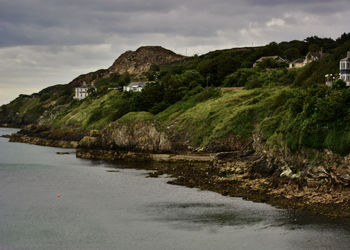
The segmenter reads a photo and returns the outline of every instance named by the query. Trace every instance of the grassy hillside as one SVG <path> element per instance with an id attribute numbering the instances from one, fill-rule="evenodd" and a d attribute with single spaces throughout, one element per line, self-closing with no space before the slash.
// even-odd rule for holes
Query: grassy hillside
<path id="1" fill-rule="evenodd" d="M 103 129 L 114 122 L 123 123 L 131 123 L 138 120 L 152 121 L 157 125 L 159 130 L 163 130 L 171 135 L 176 135 L 178 140 L 194 147 L 208 147 L 228 138 L 236 138 L 237 142 L 245 144 L 251 142 L 253 133 L 259 133 L 265 135 L 268 147 L 295 152 L 302 148 L 319 149 L 326 148 L 343 155 L 350 153 L 350 126 L 348 122 L 350 118 L 350 89 L 335 89 L 320 85 L 308 89 L 294 88 L 288 86 L 259 88 L 250 90 L 224 90 L 208 88 L 197 94 L 190 96 L 186 96 L 180 101 L 172 105 L 163 111 L 154 115 L 149 112 L 126 112 L 124 116 L 121 110 L 123 102 L 128 99 L 124 92 L 112 91 L 102 97 L 88 99 L 81 103 L 76 103 L 50 121 L 50 126 L 55 128 L 72 127 L 88 130 L 95 129 Z"/>
<path id="2" fill-rule="evenodd" d="M 73 80 L 73 84 L 53 86 L 30 96 L 22 95 L 9 104 L 0 107 L 0 122 L 21 125 L 39 122 L 51 128 L 84 131 L 95 129 L 101 130 L 114 122 L 132 122 L 138 119 L 151 120 L 161 129 L 194 147 L 208 147 L 212 144 L 230 138 L 231 142 L 250 143 L 253 133 L 262 133 L 266 138 L 269 146 L 287 150 L 294 152 L 302 148 L 322 149 L 326 148 L 343 155 L 350 152 L 350 108 L 350 90 L 346 88 L 327 88 L 324 83 L 324 75 L 328 73 L 338 73 L 339 60 L 345 56 L 350 47 L 350 34 L 345 34 L 336 40 L 325 38 L 311 37 L 304 40 L 269 44 L 261 47 L 233 49 L 214 51 L 204 55 L 190 57 L 183 61 L 165 65 L 154 65 L 142 76 L 156 81 L 149 85 L 140 93 L 122 92 L 118 90 L 108 90 L 108 87 L 122 87 L 135 76 L 126 74 L 120 75 L 115 73 L 104 78 L 105 71 L 99 71 L 81 76 Z M 253 62 L 262 56 L 277 55 L 291 60 L 304 56 L 309 51 L 322 49 L 329 55 L 298 70 L 288 70 L 282 65 L 269 62 L 252 69 Z M 94 82 L 99 90 L 82 101 L 72 100 L 74 87 L 83 81 Z M 238 91 L 222 90 L 216 86 L 234 87 L 241 86 L 245 89 Z"/>
<path id="3" fill-rule="evenodd" d="M 238 91 L 224 91 L 221 96 L 203 102 L 195 103 L 192 99 L 179 102 L 156 116 L 157 120 L 167 127 L 174 125 L 177 133 L 189 135 L 190 141 L 193 146 L 204 146 L 231 134 L 236 136 L 242 141 L 252 141 L 252 133 L 257 132 L 261 133 L 266 137 L 268 145 L 272 147 L 284 148 L 294 152 L 304 147 L 318 149 L 326 148 L 343 155 L 350 153 L 350 126 L 348 122 L 350 118 L 350 89 L 336 89 L 320 86 L 307 89 L 284 87 L 267 88 Z"/>

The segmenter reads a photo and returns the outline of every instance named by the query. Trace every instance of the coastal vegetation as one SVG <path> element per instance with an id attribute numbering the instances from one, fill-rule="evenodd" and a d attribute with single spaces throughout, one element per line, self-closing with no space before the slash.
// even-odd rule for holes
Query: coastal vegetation
<path id="1" fill-rule="evenodd" d="M 280 151 L 297 152 L 305 147 L 317 150 L 328 149 L 340 155 L 350 154 L 350 89 L 340 84 L 335 84 L 333 89 L 324 85 L 324 74 L 339 72 L 339 60 L 345 56 L 350 47 L 350 34 L 344 34 L 336 40 L 327 38 L 311 37 L 301 41 L 273 43 L 260 47 L 230 49 L 210 52 L 204 55 L 189 57 L 166 64 L 152 64 L 148 71 L 134 74 L 115 72 L 103 77 L 80 76 L 70 84 L 53 86 L 31 95 L 22 95 L 7 105 L 0 106 L 0 122 L 15 125 L 37 124 L 56 130 L 67 130 L 80 131 L 82 135 L 92 130 L 101 130 L 115 123 L 130 122 L 141 120 L 153 121 L 159 130 L 175 134 L 191 147 L 211 149 L 212 144 L 234 135 L 242 144 L 251 142 L 254 132 L 265 136 L 266 146 Z M 321 49 L 327 55 L 299 69 L 288 70 L 285 65 L 268 60 L 264 61 L 253 68 L 253 64 L 259 57 L 276 55 L 292 60 Z M 93 82 L 98 90 L 82 101 L 73 100 L 74 87 L 85 78 Z M 152 80 L 141 92 L 124 92 L 119 89 L 134 79 Z M 243 90 L 229 89 L 233 87 L 243 87 Z"/>

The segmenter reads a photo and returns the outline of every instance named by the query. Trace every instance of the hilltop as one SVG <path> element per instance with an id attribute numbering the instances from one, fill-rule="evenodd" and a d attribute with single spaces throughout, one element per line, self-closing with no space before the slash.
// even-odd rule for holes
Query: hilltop
<path id="1" fill-rule="evenodd" d="M 132 75 L 137 75 L 149 71 L 152 65 L 158 65 L 169 64 L 178 61 L 183 60 L 185 57 L 177 54 L 171 51 L 160 46 L 143 46 L 134 51 L 127 51 L 120 56 L 107 71 L 111 74 L 116 73 L 121 74 L 128 73 Z"/>

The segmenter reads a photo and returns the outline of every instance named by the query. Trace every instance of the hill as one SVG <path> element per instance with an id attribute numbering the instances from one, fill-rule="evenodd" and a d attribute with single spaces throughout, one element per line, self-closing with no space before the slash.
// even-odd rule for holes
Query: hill
<path id="1" fill-rule="evenodd" d="M 176 61 L 182 61 L 185 57 L 177 54 L 160 46 L 143 46 L 134 51 L 128 51 L 122 54 L 113 64 L 107 71 L 111 74 L 115 73 L 122 74 L 127 73 L 133 75 L 137 75 L 149 71 L 152 65 L 169 64 Z"/>
<path id="2" fill-rule="evenodd" d="M 337 73 L 339 60 L 345 56 L 350 47 L 350 34 L 345 34 L 337 40 L 326 38 L 311 37 L 304 40 L 269 44 L 261 47 L 227 49 L 210 52 L 204 55 L 185 58 L 161 47 L 142 47 L 133 52 L 127 52 L 120 56 L 108 70 L 101 70 L 80 76 L 67 85 L 61 85 L 50 87 L 30 96 L 21 96 L 9 104 L 0 107 L 0 122 L 15 125 L 37 124 L 49 130 L 54 129 L 57 133 L 56 139 L 64 132 L 69 138 L 69 131 L 82 137 L 92 130 L 101 130 L 128 117 L 130 123 L 139 116 L 128 116 L 128 114 L 146 114 L 162 130 L 168 127 L 174 128 L 168 136 L 177 139 L 172 142 L 175 148 L 203 148 L 208 151 L 227 150 L 233 149 L 227 144 L 234 137 L 239 145 L 250 144 L 257 132 L 264 135 L 267 144 L 275 145 L 287 152 L 298 152 L 307 148 L 318 150 L 328 149 L 338 154 L 345 155 L 350 153 L 350 140 L 348 134 L 349 89 L 326 88 L 323 77 L 327 73 Z M 288 70 L 282 65 L 268 65 L 252 68 L 253 63 L 262 56 L 278 55 L 291 60 L 307 54 L 308 51 L 322 48 L 328 55 L 299 69 Z M 128 83 L 132 77 L 140 77 L 140 72 L 148 79 L 156 79 L 141 92 L 135 93 L 107 89 L 112 86 L 121 86 Z M 82 101 L 72 100 L 73 87 L 85 82 L 89 83 L 94 82 L 99 90 Z M 243 87 L 254 92 L 234 92 L 222 94 L 220 87 Z M 201 114 L 200 107 L 206 107 L 200 120 L 194 120 Z M 210 100 L 217 100 L 218 104 L 214 110 Z M 186 110 L 186 116 L 179 120 L 182 115 L 181 110 Z M 195 112 L 189 112 L 193 106 L 199 109 Z M 54 138 L 55 133 L 50 134 Z"/>

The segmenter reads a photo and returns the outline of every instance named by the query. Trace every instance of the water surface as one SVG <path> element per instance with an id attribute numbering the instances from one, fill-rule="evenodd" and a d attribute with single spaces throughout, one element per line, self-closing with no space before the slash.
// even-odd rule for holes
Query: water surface
<path id="1" fill-rule="evenodd" d="M 317 249 L 350 249 L 350 225 L 344 221 L 309 215 L 291 210 L 278 209 L 266 204 L 255 203 L 236 198 L 225 197 L 215 193 L 166 184 L 169 178 L 146 178 L 148 171 L 140 170 L 143 166 L 112 165 L 100 162 L 77 159 L 74 154 L 59 155 L 55 152 L 69 152 L 74 153 L 74 149 L 63 149 L 8 142 L 7 138 L 0 138 L 0 249 L 147 249 L 151 250 L 162 249 Z M 0 134 L 9 134 L 15 130 L 0 128 Z"/>

